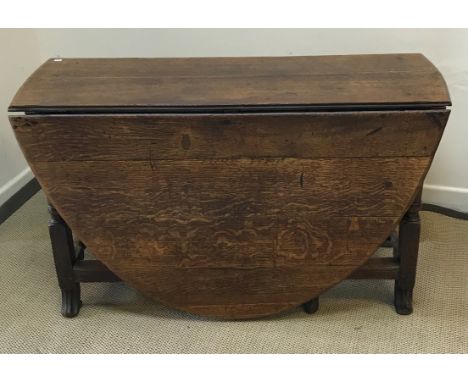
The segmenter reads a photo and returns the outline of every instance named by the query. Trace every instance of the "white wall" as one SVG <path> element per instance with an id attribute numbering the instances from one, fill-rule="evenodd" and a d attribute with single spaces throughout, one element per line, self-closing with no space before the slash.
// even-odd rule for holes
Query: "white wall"
<path id="1" fill-rule="evenodd" d="M 49 29 L 25 32 L 19 31 L 2 31 L 2 45 L 17 46 L 10 43 L 9 33 L 16 34 L 15 41 L 23 40 L 23 45 L 30 48 L 14 53 L 23 61 L 30 58 L 23 68 L 1 64 L 1 76 L 10 78 L 10 86 L 0 90 L 2 99 L 2 115 L 7 107 L 4 100 L 12 97 L 17 79 L 26 77 L 24 71 L 37 65 L 37 50 L 42 61 L 52 56 L 73 57 L 119 57 L 218 56 L 310 55 L 363 53 L 420 52 L 426 55 L 443 73 L 448 84 L 453 103 L 453 111 L 440 146 L 425 184 L 424 201 L 468 211 L 468 151 L 466 147 L 468 132 L 464 128 L 464 121 L 468 121 L 468 81 L 468 30 L 453 30 L 395 29 L 391 30 L 339 29 L 239 30 L 209 30 L 204 29 L 188 30 L 98 30 Z M 12 138 L 7 126 L 0 126 L 2 138 L 5 133 L 9 142 Z M 7 158 L 14 163 L 22 163 L 15 148 L 15 155 Z M 0 122 L 5 125 L 6 120 L 3 114 Z M 7 178 L 2 175 L 0 184 Z M 7 165 L 1 163 L 1 171 Z"/>
<path id="2" fill-rule="evenodd" d="M 18 88 L 23 82 L 40 63 L 41 61 L 38 44 L 35 31 L 29 30 L 10 30 L 0 29 L 0 46 L 1 50 L 0 61 L 0 206 L 18 190 L 30 180 L 33 176 L 26 163 L 17 144 L 9 123 L 7 116 L 7 109 L 12 97 Z"/>

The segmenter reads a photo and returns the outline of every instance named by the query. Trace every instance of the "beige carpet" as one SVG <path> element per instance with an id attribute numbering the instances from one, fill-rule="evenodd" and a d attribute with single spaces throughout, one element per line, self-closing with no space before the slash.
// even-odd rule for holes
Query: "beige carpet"
<path id="1" fill-rule="evenodd" d="M 247 322 L 221 322 L 184 314 L 153 303 L 122 284 L 85 284 L 82 288 L 83 307 L 79 316 L 73 319 L 62 318 L 59 312 L 60 301 L 47 231 L 47 213 L 44 195 L 40 192 L 0 226 L 0 352 L 5 353 L 443 353 L 468 353 L 468 222 L 457 220 L 429 212 L 422 212 L 423 227 L 418 279 L 415 291 L 414 313 L 410 316 L 400 316 L 395 313 L 392 304 L 393 283 L 389 281 L 347 281 L 327 292 L 321 299 L 321 305 L 317 314 L 310 316 L 297 309 L 277 317 Z"/>

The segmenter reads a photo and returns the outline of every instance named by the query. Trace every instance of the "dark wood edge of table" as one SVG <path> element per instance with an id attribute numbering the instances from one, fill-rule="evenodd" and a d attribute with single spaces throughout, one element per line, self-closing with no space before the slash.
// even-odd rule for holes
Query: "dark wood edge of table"
<path id="1" fill-rule="evenodd" d="M 131 114 L 188 113 L 192 114 L 201 113 L 257 113 L 268 112 L 272 113 L 291 112 L 315 112 L 370 111 L 415 110 L 444 109 L 451 106 L 451 102 L 422 102 L 411 104 L 392 103 L 384 104 L 327 104 L 305 105 L 210 105 L 196 106 L 192 105 L 168 106 L 101 106 L 97 107 L 73 106 L 40 106 L 28 105 L 9 107 L 8 112 L 23 112 L 27 114 L 100 114 L 104 113 L 113 114 Z"/>

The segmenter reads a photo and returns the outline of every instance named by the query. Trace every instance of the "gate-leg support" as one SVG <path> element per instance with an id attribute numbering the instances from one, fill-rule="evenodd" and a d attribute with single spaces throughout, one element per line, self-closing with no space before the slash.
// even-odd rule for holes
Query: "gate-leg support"
<path id="1" fill-rule="evenodd" d="M 49 225 L 49 232 L 58 281 L 62 296 L 62 301 L 61 312 L 64 317 L 73 317 L 78 314 L 81 306 L 80 293 L 80 283 L 76 282 L 73 270 L 73 265 L 76 260 L 73 237 L 72 233 L 70 229 L 51 203 L 50 202 L 48 207 L 50 216 Z"/>
<path id="2" fill-rule="evenodd" d="M 395 289 L 394 302 L 397 313 L 404 315 L 411 314 L 413 310 L 412 304 L 413 290 L 415 283 L 420 234 L 420 220 L 419 213 L 421 206 L 421 189 L 412 204 L 404 216 L 399 227 L 398 248 L 395 254 L 396 260 L 399 261 L 399 271 L 395 283 Z"/>

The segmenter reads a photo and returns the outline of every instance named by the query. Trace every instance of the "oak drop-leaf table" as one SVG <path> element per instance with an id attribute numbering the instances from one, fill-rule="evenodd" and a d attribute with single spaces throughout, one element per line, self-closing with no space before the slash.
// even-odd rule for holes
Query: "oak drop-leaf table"
<path id="1" fill-rule="evenodd" d="M 302 304 L 309 313 L 318 309 L 318 295 L 346 278 L 382 278 L 395 280 L 395 304 L 398 314 L 411 313 L 419 240 L 419 212 L 421 188 L 448 119 L 450 102 L 446 84 L 437 69 L 421 54 L 350 55 L 346 56 L 234 58 L 49 59 L 22 85 L 10 105 L 10 121 L 26 159 L 50 202 L 50 236 L 62 298 L 62 314 L 74 317 L 80 309 L 80 283 L 121 280 L 155 300 L 181 310 L 197 314 L 233 319 L 267 316 Z M 392 258 L 370 257 L 388 238 L 395 251 Z M 97 260 L 82 257 L 86 246 Z"/>

